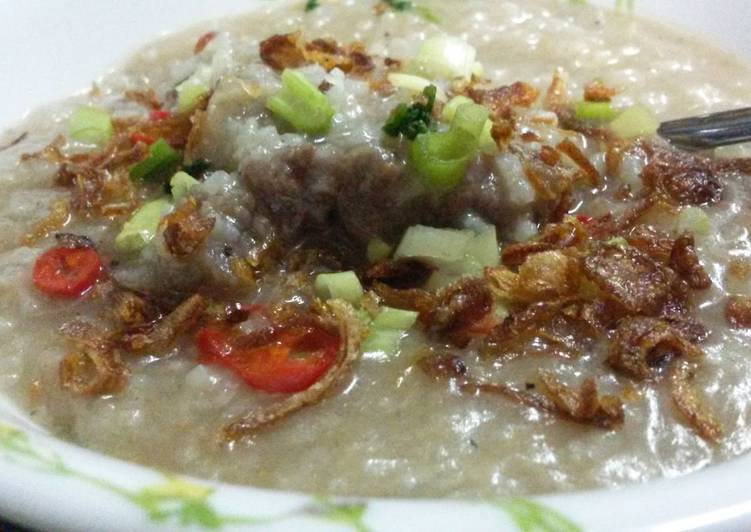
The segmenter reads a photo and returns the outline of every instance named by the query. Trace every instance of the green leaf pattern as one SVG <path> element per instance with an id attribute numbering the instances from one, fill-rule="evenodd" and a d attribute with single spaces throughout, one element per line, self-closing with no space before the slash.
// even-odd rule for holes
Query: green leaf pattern
<path id="1" fill-rule="evenodd" d="M 580 532 L 581 530 L 578 526 L 556 511 L 527 499 L 516 498 L 503 501 L 500 505 L 506 511 L 515 523 L 521 532 Z"/>
<path id="2" fill-rule="evenodd" d="M 205 530 L 216 530 L 231 525 L 259 526 L 297 517 L 305 517 L 345 527 L 355 532 L 371 532 L 364 520 L 369 507 L 363 502 L 344 502 L 318 496 L 297 510 L 276 516 L 259 517 L 227 515 L 219 513 L 212 504 L 211 499 L 215 490 L 211 487 L 184 479 L 174 475 L 165 474 L 161 482 L 134 490 L 127 489 L 100 478 L 92 476 L 67 466 L 61 456 L 52 451 L 35 446 L 24 431 L 0 422 L 0 457 L 11 463 L 21 465 L 38 472 L 74 478 L 122 497 L 143 510 L 152 523 L 171 523 L 186 527 L 190 526 Z M 520 532 L 581 532 L 580 528 L 556 511 L 529 500 L 516 498 L 497 503 L 517 526 Z"/>

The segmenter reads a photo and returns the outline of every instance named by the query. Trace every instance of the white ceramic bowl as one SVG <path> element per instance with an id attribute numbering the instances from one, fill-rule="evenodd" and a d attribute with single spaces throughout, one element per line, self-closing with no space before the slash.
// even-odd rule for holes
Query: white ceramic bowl
<path id="1" fill-rule="evenodd" d="M 587 530 L 751 530 L 750 455 L 680 479 L 660 481 L 616 491 L 595 491 L 511 501 L 331 500 L 304 495 L 231 486 L 175 477 L 103 456 L 59 441 L 28 422 L 0 397 L 0 515 L 31 527 L 49 530 L 126 531 L 192 529 L 333 530 L 433 531 L 452 530 L 515 530 L 543 532 Z M 21 118 L 25 110 L 82 89 L 139 46 L 162 32 L 179 29 L 204 19 L 238 13 L 272 0 L 80 0 L 0 0 L 0 121 L 4 127 Z M 720 45 L 751 58 L 751 3 L 746 0 L 636 0 L 638 13 L 703 33 Z"/>

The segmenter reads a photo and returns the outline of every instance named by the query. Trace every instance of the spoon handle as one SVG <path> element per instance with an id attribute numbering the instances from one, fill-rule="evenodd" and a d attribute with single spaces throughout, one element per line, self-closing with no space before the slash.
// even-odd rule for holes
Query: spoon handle
<path id="1" fill-rule="evenodd" d="M 662 123 L 658 130 L 658 134 L 681 148 L 690 149 L 705 149 L 751 141 L 751 107 L 702 116 L 670 121 Z"/>

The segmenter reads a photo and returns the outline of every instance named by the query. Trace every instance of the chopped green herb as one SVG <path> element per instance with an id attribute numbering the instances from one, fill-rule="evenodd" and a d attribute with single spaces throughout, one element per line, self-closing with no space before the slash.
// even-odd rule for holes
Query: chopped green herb
<path id="1" fill-rule="evenodd" d="M 208 160 L 204 159 L 197 159 L 191 163 L 184 166 L 182 170 L 191 176 L 195 176 L 199 178 L 206 172 L 211 169 L 211 164 Z"/>
<path id="2" fill-rule="evenodd" d="M 412 2 L 408 0 L 383 0 L 383 3 L 397 11 L 405 11 L 413 8 Z"/>
<path id="3" fill-rule="evenodd" d="M 308 12 L 312 11 L 318 7 L 320 6 L 318 0 L 307 0 L 306 4 L 305 5 L 305 11 Z"/>
<path id="4" fill-rule="evenodd" d="M 134 181 L 155 181 L 164 180 L 172 176 L 178 168 L 182 159 L 182 155 L 173 148 L 162 138 L 160 138 L 150 146 L 148 156 L 142 161 L 130 167 L 129 172 L 130 179 Z"/>
<path id="5" fill-rule="evenodd" d="M 432 122 L 432 113 L 435 102 L 437 91 L 436 86 L 430 85 L 423 90 L 423 94 L 426 99 L 426 102 L 416 102 L 409 106 L 405 104 L 400 104 L 391 114 L 388 121 L 383 127 L 383 131 L 390 136 L 395 137 L 402 135 L 413 141 L 420 133 L 426 133 L 431 130 Z"/>
<path id="6" fill-rule="evenodd" d="M 409 0 L 383 0 L 382 3 L 396 11 L 405 11 L 412 10 L 424 19 L 430 22 L 439 23 L 440 19 L 433 11 L 426 7 L 418 5 Z"/>

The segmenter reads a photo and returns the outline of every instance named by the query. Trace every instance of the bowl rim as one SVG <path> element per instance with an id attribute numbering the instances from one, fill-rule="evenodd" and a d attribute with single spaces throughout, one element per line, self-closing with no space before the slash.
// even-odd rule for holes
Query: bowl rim
<path id="1" fill-rule="evenodd" d="M 457 530 L 471 524 L 471 530 L 545 531 L 618 530 L 747 530 L 751 523 L 751 501 L 737 472 L 751 469 L 751 456 L 747 455 L 675 479 L 662 479 L 614 490 L 602 489 L 548 495 L 477 500 L 461 499 L 349 497 L 323 497 L 305 493 L 249 487 L 173 474 L 115 458 L 58 439 L 20 419 L 0 421 L 0 513 L 11 520 L 41 529 L 74 530 L 98 530 L 104 524 L 108 530 L 162 530 L 191 525 L 200 529 L 243 529 L 263 525 L 263 530 L 329 530 L 336 525 L 353 530 Z M 80 512 L 81 508 L 93 505 L 97 513 Z"/>

